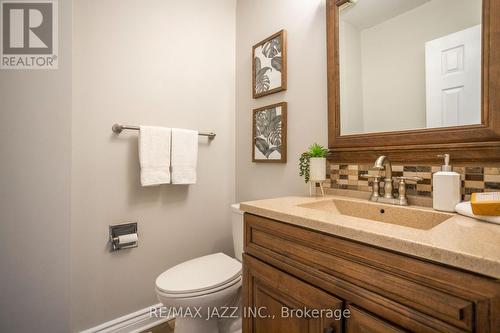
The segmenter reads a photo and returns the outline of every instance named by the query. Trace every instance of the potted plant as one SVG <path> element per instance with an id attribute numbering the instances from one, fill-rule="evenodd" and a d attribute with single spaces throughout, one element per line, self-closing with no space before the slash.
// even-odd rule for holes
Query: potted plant
<path id="1" fill-rule="evenodd" d="M 299 175 L 304 177 L 305 182 L 321 182 L 326 180 L 326 157 L 328 153 L 328 149 L 316 143 L 312 144 L 307 151 L 301 154 L 299 161 L 299 168 L 300 172 Z"/>

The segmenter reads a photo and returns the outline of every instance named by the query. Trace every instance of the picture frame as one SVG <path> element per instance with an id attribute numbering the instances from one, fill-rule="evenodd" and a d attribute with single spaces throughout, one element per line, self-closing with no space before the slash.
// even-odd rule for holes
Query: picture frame
<path id="1" fill-rule="evenodd" d="M 256 44 L 252 48 L 252 95 L 254 99 L 281 91 L 287 90 L 287 41 L 286 30 L 283 29 Z"/>
<path id="2" fill-rule="evenodd" d="M 253 110 L 252 117 L 252 161 L 258 163 L 286 163 L 287 159 L 287 102 L 281 102 L 258 108 Z"/>

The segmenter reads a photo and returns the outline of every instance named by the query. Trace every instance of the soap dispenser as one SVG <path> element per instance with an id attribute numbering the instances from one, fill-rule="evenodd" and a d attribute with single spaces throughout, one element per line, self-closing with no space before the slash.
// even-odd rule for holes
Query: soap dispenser
<path id="1" fill-rule="evenodd" d="M 438 155 L 438 157 L 444 158 L 444 166 L 443 164 L 441 170 L 433 174 L 433 208 L 437 210 L 449 212 L 454 212 L 457 204 L 461 202 L 461 183 L 460 174 L 453 172 L 450 163 L 450 154 L 444 154 L 442 155 Z"/>

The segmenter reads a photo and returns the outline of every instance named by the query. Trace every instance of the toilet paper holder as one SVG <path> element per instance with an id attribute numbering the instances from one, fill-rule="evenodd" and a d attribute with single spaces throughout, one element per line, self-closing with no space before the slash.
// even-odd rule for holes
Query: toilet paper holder
<path id="1" fill-rule="evenodd" d="M 126 223 L 114 225 L 109 225 L 109 240 L 111 244 L 111 252 L 124 249 L 138 247 L 138 231 L 137 222 L 131 223 Z"/>

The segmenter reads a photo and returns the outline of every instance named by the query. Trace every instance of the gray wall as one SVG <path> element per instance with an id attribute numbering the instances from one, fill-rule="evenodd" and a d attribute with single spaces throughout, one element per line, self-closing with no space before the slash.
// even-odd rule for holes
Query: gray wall
<path id="1" fill-rule="evenodd" d="M 91 327 L 158 302 L 154 290 L 155 279 L 164 270 L 187 259 L 219 251 L 231 253 L 232 244 L 229 206 L 234 200 L 235 15 L 235 0 L 150 0 L 146 2 L 130 0 L 76 0 L 74 14 L 73 138 L 72 209 L 72 322 L 74 331 Z M 119 137 L 111 134 L 111 125 L 115 122 L 213 130 L 218 134 L 211 144 L 201 137 L 199 149 L 198 184 L 190 186 L 165 186 L 146 188 L 139 186 L 138 132 L 123 132 Z M 128 221 L 139 221 L 139 248 L 112 253 L 107 250 L 108 225 Z"/>
<path id="2" fill-rule="evenodd" d="M 269 197 L 307 193 L 307 186 L 298 175 L 298 157 L 310 144 L 317 142 L 327 146 L 327 117 L 325 0 L 237 0 L 236 71 L 236 195 L 238 201 Z M 251 46 L 283 28 L 288 30 L 288 90 L 253 100 L 251 93 L 252 63 Z M 252 163 L 251 155 L 252 147 L 252 109 L 283 101 L 288 102 L 288 164 Z"/>
<path id="3" fill-rule="evenodd" d="M 122 1 L 74 0 L 73 42 L 71 24 L 71 0 L 60 1 L 60 69 L 56 71 L 0 71 L 2 172 L 0 178 L 0 250 L 1 266 L 0 331 L 27 332 L 56 332 L 79 331 L 132 312 L 157 302 L 154 291 L 154 279 L 164 270 L 187 259 L 217 251 L 232 252 L 229 204 L 235 200 L 235 178 L 239 200 L 305 193 L 308 189 L 297 174 L 297 156 L 312 142 L 326 143 L 326 65 L 324 0 L 251 0 L 175 1 L 152 0 L 147 3 L 128 0 Z M 125 132 L 116 138 L 109 128 L 115 122 L 195 128 L 217 131 L 217 138 L 210 144 L 200 138 L 199 165 L 199 183 L 193 186 L 166 186 L 145 189 L 140 186 L 137 152 L 137 132 Z M 251 98 L 251 45 L 285 27 L 289 36 L 289 91 L 255 100 Z M 255 164 L 251 162 L 251 109 L 283 100 L 289 102 L 289 162 L 285 165 Z M 108 253 L 108 224 L 139 221 L 140 247 L 127 251 Z"/>
<path id="4" fill-rule="evenodd" d="M 72 28 L 72 0 L 59 0 L 59 70 L 0 70 L 0 77 L 0 230 L 0 332 L 69 332 L 70 239 L 70 186 L 71 154 L 71 116 Z"/>

